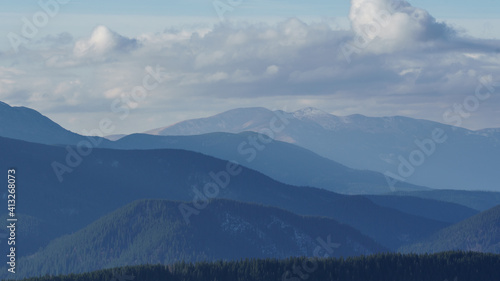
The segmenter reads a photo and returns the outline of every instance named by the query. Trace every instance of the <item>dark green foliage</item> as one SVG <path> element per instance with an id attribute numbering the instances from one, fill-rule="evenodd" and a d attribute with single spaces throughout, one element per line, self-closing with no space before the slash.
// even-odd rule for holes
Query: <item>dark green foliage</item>
<path id="1" fill-rule="evenodd" d="M 491 281 L 500 279 L 500 255 L 465 252 L 445 252 L 440 254 L 423 255 L 380 254 L 376 255 L 344 259 L 337 259 L 333 258 L 316 260 L 301 258 L 293 258 L 284 260 L 268 259 L 262 260 L 248 259 L 231 262 L 222 262 L 178 263 L 171 265 L 144 265 L 104 270 L 76 275 L 58 276 L 49 276 L 27 279 L 23 281 L 111 281 L 115 280 L 124 281 L 213 281 L 298 281 L 302 280 L 315 281 L 452 281 L 476 281 L 480 280 Z"/>

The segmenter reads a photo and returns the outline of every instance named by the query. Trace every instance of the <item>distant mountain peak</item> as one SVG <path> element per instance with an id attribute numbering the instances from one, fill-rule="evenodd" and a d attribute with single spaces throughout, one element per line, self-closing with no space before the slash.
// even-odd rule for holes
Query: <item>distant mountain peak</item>
<path id="1" fill-rule="evenodd" d="M 0 101 L 0 136 L 15 139 L 38 143 L 49 144 L 75 144 L 86 137 L 77 134 L 65 129 L 61 126 L 39 112 L 31 108 L 20 106 L 11 106 L 4 102 Z"/>
<path id="2" fill-rule="evenodd" d="M 303 108 L 294 112 L 293 111 L 293 116 L 300 119 L 300 118 L 307 117 L 322 115 L 330 115 L 330 114 L 320 109 L 313 107 L 305 107 L 307 108 Z"/>
<path id="3" fill-rule="evenodd" d="M 243 112 L 256 113 L 265 112 L 269 112 L 270 110 L 266 108 L 262 107 L 244 107 L 240 108 L 237 108 L 225 111 L 226 112 L 219 113 L 221 114 L 233 112 L 239 112 L 237 113 Z"/>
<path id="4" fill-rule="evenodd" d="M 349 118 L 354 119 L 369 118 L 367 116 L 360 114 L 352 114 L 345 117 Z"/>

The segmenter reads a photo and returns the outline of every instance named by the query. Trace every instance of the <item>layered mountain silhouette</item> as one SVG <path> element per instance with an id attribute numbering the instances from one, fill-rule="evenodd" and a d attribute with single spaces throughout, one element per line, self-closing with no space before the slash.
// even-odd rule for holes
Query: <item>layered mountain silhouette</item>
<path id="1" fill-rule="evenodd" d="M 32 142 L 46 144 L 70 144 L 75 145 L 79 142 L 86 139 L 85 137 L 65 129 L 37 111 L 26 107 L 13 107 L 0 101 L 0 136 Z M 103 138 L 96 138 L 102 143 L 108 142 L 108 140 Z"/>
<path id="2" fill-rule="evenodd" d="M 407 214 L 396 210 L 380 206 L 361 196 L 349 196 L 309 187 L 299 187 L 283 184 L 255 171 L 240 166 L 235 169 L 230 162 L 193 152 L 181 150 L 127 150 L 93 149 L 92 153 L 82 158 L 78 166 L 64 160 L 75 156 L 68 152 L 68 147 L 48 146 L 4 138 L 0 138 L 1 169 L 18 167 L 19 187 L 18 196 L 30 204 L 23 206 L 22 212 L 26 215 L 33 216 L 48 224 L 56 225 L 52 230 L 53 237 L 78 230 L 106 214 L 138 199 L 146 199 L 150 198 L 189 201 L 206 199 L 212 197 L 262 204 L 280 208 L 302 215 L 329 217 L 352 226 L 382 245 L 392 249 L 424 237 L 448 225 L 449 224 Z M 63 182 L 59 181 L 54 168 L 56 162 L 62 165 L 67 165 L 68 170 L 63 174 Z M 234 176 L 227 176 L 234 169 L 240 172 Z M 195 204 L 190 204 L 190 208 L 195 208 Z"/>
<path id="3" fill-rule="evenodd" d="M 279 209 L 225 200 L 212 200 L 209 206 L 187 225 L 178 210 L 180 202 L 160 200 L 141 200 L 132 203 L 105 216 L 76 233 L 59 238 L 51 242 L 47 247 L 31 256 L 21 260 L 22 266 L 16 276 L 33 276 L 35 272 L 39 275 L 77 273 L 106 268 L 128 265 L 151 264 L 169 264 L 182 261 L 188 262 L 226 260 L 239 260 L 249 258 L 330 257 L 348 257 L 388 251 L 350 226 L 340 224 L 332 219 L 300 216 Z M 65 257 L 59 259 L 53 257 Z"/>
<path id="4" fill-rule="evenodd" d="M 499 190 L 500 175 L 494 170 L 500 163 L 500 146 L 499 129 L 494 128 L 474 131 L 434 122 L 403 117 L 386 117 L 376 118 L 357 115 L 338 117 L 313 108 L 308 108 L 291 113 L 280 111 L 272 111 L 262 108 L 243 108 L 228 111 L 211 117 L 184 121 L 170 126 L 146 132 L 150 134 L 175 136 L 184 135 L 194 135 L 225 132 L 237 134 L 250 131 L 268 135 L 279 141 L 287 142 L 307 149 L 321 156 L 355 169 L 377 171 L 399 180 L 391 184 L 384 184 L 390 191 L 416 188 L 403 182 L 435 188 L 479 190 Z M 29 108 L 15 107 L 2 103 L 0 107 L 0 136 L 47 144 L 69 144 L 74 145 L 89 138 L 68 131 L 41 114 Z M 124 142 L 128 148 L 138 148 L 142 147 L 157 148 L 170 141 L 157 141 L 145 140 L 146 144 L 138 143 L 132 144 L 130 139 Z M 337 192 L 356 193 L 366 193 L 366 184 L 352 183 L 347 191 L 345 187 L 338 187 Z M 314 186 L 325 188 L 329 187 L 332 180 L 316 178 L 308 181 L 301 179 L 293 184 L 300 185 L 315 182 Z M 114 142 L 98 137 L 93 137 L 94 143 L 102 147 L 112 147 Z M 378 193 L 383 189 L 380 180 L 376 180 L 368 193 Z M 239 152 L 245 157 L 251 157 L 250 147 L 242 146 Z M 444 143 L 431 143 L 436 129 L 441 133 L 437 134 Z M 212 151 L 200 151 L 208 154 L 223 158 Z M 116 140 L 124 137 L 120 135 L 112 138 Z M 251 167 L 267 174 L 263 169 Z"/>
<path id="5" fill-rule="evenodd" d="M 79 144 L 95 147 L 123 149 L 153 149 L 168 148 L 189 150 L 199 152 L 222 159 L 235 161 L 265 174 L 282 182 L 294 185 L 318 187 L 345 194 L 371 194 L 384 193 L 392 191 L 404 191 L 423 190 L 427 188 L 406 183 L 399 184 L 395 189 L 390 186 L 385 176 L 379 173 L 352 169 L 300 147 L 285 142 L 273 141 L 269 143 L 265 136 L 250 132 L 238 134 L 216 133 L 198 136 L 179 137 L 161 136 L 153 136 L 145 134 L 135 134 L 127 136 L 119 135 L 113 137 L 114 141 L 95 136 L 84 136 L 68 131 L 34 110 L 26 108 L 11 107 L 3 103 L 4 115 L 0 117 L 5 121 L 0 126 L 0 136 L 45 144 L 71 145 L 75 146 Z M 255 145 L 252 140 L 260 141 L 262 138 L 267 142 Z M 15 124 L 16 130 L 12 131 L 10 124 Z M 20 115 L 27 115 L 21 119 Z"/>
<path id="6" fill-rule="evenodd" d="M 495 129 L 470 131 L 433 122 L 400 117 L 372 118 L 361 116 L 338 117 L 310 108 L 292 113 L 274 112 L 259 108 L 234 110 L 211 118 L 187 121 L 149 133 L 168 135 L 137 134 L 113 137 L 114 141 L 72 133 L 32 109 L 11 106 L 1 103 L 0 108 L 0 170 L 16 169 L 19 229 L 17 253 L 27 273 L 54 273 L 82 272 L 101 268 L 135 264 L 226 259 L 311 256 L 319 237 L 334 239 L 337 246 L 331 256 L 348 256 L 400 250 L 427 252 L 434 247 L 445 250 L 459 249 L 497 252 L 496 209 L 478 213 L 500 203 L 500 192 L 437 190 L 402 182 L 391 187 L 383 173 L 350 168 L 333 160 L 325 153 L 311 151 L 329 145 L 332 153 L 351 153 L 353 163 L 365 156 L 366 166 L 386 156 L 380 151 L 405 151 L 407 139 L 420 139 L 424 132 L 437 127 L 447 134 L 448 140 L 438 145 L 419 168 L 441 164 L 440 174 L 446 177 L 454 169 L 455 179 L 470 176 L 457 169 L 494 164 L 499 132 Z M 441 158 L 465 146 L 478 155 L 464 161 L 439 162 Z M 489 166 L 481 171 L 489 175 L 484 179 L 477 179 L 478 189 L 483 180 L 490 182 L 497 176 Z M 66 257 L 55 262 L 48 258 L 59 253 Z M 7 193 L 6 189 L 1 195 L 6 206 Z M 468 157 L 469 150 L 456 157 Z M 485 159 L 476 163 L 474 157 Z M 480 150 L 492 151 L 487 155 Z"/>
<path id="7" fill-rule="evenodd" d="M 239 133 L 245 131 L 266 133 L 280 140 L 301 146 L 323 156 L 353 168 L 371 170 L 400 176 L 400 181 L 406 181 L 419 185 L 437 188 L 479 190 L 499 190 L 500 174 L 496 172 L 496 167 L 500 166 L 500 140 L 497 129 L 474 131 L 435 122 L 398 116 L 390 117 L 368 117 L 361 115 L 352 115 L 344 117 L 335 116 L 314 108 L 308 108 L 293 112 L 271 111 L 264 108 L 241 108 L 224 112 L 210 117 L 183 121 L 173 125 L 145 132 L 156 135 L 194 135 L 218 132 Z"/>
<path id="8" fill-rule="evenodd" d="M 380 173 L 349 168 L 332 160 L 322 157 L 308 150 L 295 145 L 279 141 L 268 141 L 266 136 L 252 132 L 244 132 L 239 134 L 221 133 L 214 133 L 190 136 L 156 136 L 144 134 L 131 134 L 111 143 L 106 143 L 105 147 L 120 149 L 158 149 L 162 148 L 191 150 L 222 159 L 234 161 L 263 173 L 281 182 L 294 185 L 317 187 L 344 194 L 380 194 L 395 191 L 410 191 L 425 190 L 429 188 L 403 183 L 392 189 L 386 177 Z M 265 139 L 265 143 L 258 143 L 261 139 Z"/>

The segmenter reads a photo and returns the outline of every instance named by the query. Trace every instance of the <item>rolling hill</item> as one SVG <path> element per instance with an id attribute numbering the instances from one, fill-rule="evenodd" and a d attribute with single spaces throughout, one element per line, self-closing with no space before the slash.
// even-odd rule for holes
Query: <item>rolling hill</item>
<path id="1" fill-rule="evenodd" d="M 494 253 L 500 253 L 500 205 L 465 220 L 444 229 L 418 243 L 409 246 L 405 246 L 400 249 L 404 252 L 425 253 L 430 253 L 443 251 L 456 250 L 472 251 Z"/>
<path id="2" fill-rule="evenodd" d="M 379 206 L 361 196 L 349 196 L 309 187 L 299 187 L 283 184 L 255 171 L 240 166 L 235 168 L 230 162 L 193 152 L 181 150 L 129 150 L 93 149 L 90 154 L 82 158 L 79 164 L 68 168 L 63 175 L 63 182 L 59 181 L 53 167 L 55 162 L 66 166 L 69 153 L 66 147 L 48 146 L 4 138 L 0 138 L 0 169 L 18 168 L 18 195 L 20 202 L 25 202 L 19 212 L 56 226 L 52 230 L 52 238 L 79 230 L 106 214 L 138 199 L 163 199 L 187 201 L 198 200 L 189 205 L 192 209 L 207 197 L 235 200 L 278 207 L 301 215 L 320 216 L 332 218 L 342 223 L 349 224 L 385 247 L 394 249 L 400 246 L 425 237 L 449 224 L 406 214 L 396 210 Z M 235 176 L 228 176 L 230 171 Z M 36 250 L 38 245 L 31 245 Z"/>
<path id="3" fill-rule="evenodd" d="M 279 141 L 267 141 L 265 136 L 252 132 L 244 132 L 239 134 L 221 133 L 214 133 L 202 135 L 186 136 L 156 136 L 144 134 L 134 134 L 126 136 L 112 143 L 106 143 L 104 147 L 119 149 L 182 149 L 194 151 L 222 159 L 234 161 L 265 174 L 281 182 L 293 185 L 317 187 L 343 194 L 381 194 L 391 191 L 385 176 L 379 173 L 352 169 L 316 154 L 310 151 L 295 145 Z M 427 190 L 428 188 L 403 183 L 397 186 L 397 191 L 406 191 Z M 258 142 L 263 138 L 267 142 L 253 145 L 252 139 Z"/>
<path id="4" fill-rule="evenodd" d="M 18 261 L 22 266 L 15 276 L 27 276 L 64 274 L 86 272 L 106 268 L 128 265 L 153 264 L 169 264 L 182 261 L 186 262 L 228 260 L 237 260 L 249 258 L 285 258 L 298 256 L 311 257 L 315 256 L 346 257 L 377 253 L 387 250 L 351 227 L 338 223 L 332 219 L 312 217 L 303 217 L 279 209 L 225 200 L 212 200 L 209 206 L 187 226 L 178 210 L 180 202 L 161 200 L 141 200 L 132 203 L 102 218 L 76 233 L 62 237 L 53 241 L 44 249 L 27 258 Z M 57 256 L 65 258 L 53 259 Z"/>

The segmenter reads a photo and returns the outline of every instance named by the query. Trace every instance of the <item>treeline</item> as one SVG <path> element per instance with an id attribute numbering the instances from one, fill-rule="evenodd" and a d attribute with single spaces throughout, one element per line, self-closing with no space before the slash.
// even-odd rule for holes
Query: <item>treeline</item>
<path id="1" fill-rule="evenodd" d="M 326 259 L 292 258 L 283 260 L 269 259 L 260 260 L 254 259 L 226 262 L 177 263 L 172 265 L 147 265 L 131 266 L 63 276 L 48 276 L 24 279 L 24 281 L 176 281 L 192 281 L 196 280 L 205 281 L 254 281 L 258 280 L 267 281 L 299 281 L 303 280 L 314 281 L 424 281 L 485 281 L 500 280 L 500 255 L 466 252 L 445 252 L 429 255 L 379 254 L 375 255 L 343 259 L 330 258 Z"/>

